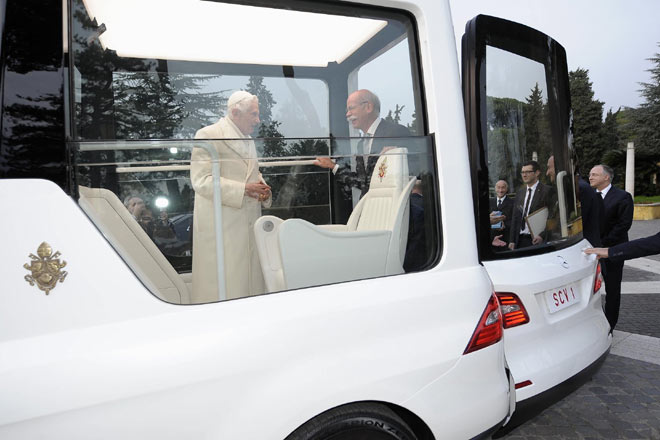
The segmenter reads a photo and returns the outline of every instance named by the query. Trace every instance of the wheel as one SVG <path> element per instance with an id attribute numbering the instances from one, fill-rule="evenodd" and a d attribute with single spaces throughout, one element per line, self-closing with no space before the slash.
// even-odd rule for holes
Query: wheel
<path id="1" fill-rule="evenodd" d="M 318 416 L 301 426 L 288 436 L 286 440 L 417 440 L 416 435 L 400 417 L 386 406 L 379 404 L 358 403 L 332 409 Z"/>

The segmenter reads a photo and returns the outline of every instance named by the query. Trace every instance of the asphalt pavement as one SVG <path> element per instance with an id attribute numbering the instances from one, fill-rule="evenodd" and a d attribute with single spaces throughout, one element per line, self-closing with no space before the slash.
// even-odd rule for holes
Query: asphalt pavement
<path id="1" fill-rule="evenodd" d="M 660 255 L 627 261 L 624 267 L 620 315 L 610 354 L 597 374 L 579 389 L 526 423 L 516 428 L 503 438 L 510 440 L 621 439 L 660 439 Z M 655 234 L 660 231 L 660 220 L 634 221 L 629 236 L 633 239 Z"/>

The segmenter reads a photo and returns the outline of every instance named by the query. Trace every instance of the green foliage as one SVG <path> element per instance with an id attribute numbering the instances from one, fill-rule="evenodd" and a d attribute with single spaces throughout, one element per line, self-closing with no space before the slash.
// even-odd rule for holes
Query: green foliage
<path id="1" fill-rule="evenodd" d="M 389 110 L 387 115 L 384 119 L 397 124 L 400 124 L 401 117 L 401 113 L 405 106 L 406 105 L 400 106 L 397 103 L 395 106 L 395 111 Z"/>
<path id="2" fill-rule="evenodd" d="M 660 201 L 660 195 L 650 196 L 637 196 L 637 194 L 634 198 L 634 203 L 646 204 L 655 203 L 659 203 Z"/>
<path id="3" fill-rule="evenodd" d="M 411 123 L 407 125 L 407 127 L 412 135 L 422 135 L 422 128 L 417 118 L 417 114 L 415 110 L 412 115 L 412 119 Z"/>
<path id="4" fill-rule="evenodd" d="M 262 125 L 269 126 L 272 119 L 272 108 L 276 103 L 271 93 L 263 83 L 264 78 L 261 76 L 250 76 L 246 87 L 246 91 L 256 96 L 257 96 L 259 102 L 260 118 Z M 279 122 L 276 126 L 280 126 Z"/>
<path id="5" fill-rule="evenodd" d="M 636 151 L 635 158 L 635 193 L 641 195 L 645 195 L 649 196 L 657 194 L 657 190 L 656 177 L 660 169 L 658 165 L 660 161 L 660 153 L 641 151 Z M 626 156 L 626 151 L 621 149 L 609 150 L 603 157 L 602 163 L 611 166 L 614 170 L 614 185 L 623 188 L 625 184 Z"/>
<path id="6" fill-rule="evenodd" d="M 588 175 L 588 171 L 595 165 L 601 162 L 602 157 L 606 150 L 602 142 L 602 124 L 603 102 L 595 99 L 587 69 L 579 68 L 575 71 L 569 72 L 569 82 L 573 115 L 573 136 L 574 147 L 580 160 L 581 174 Z"/>
<path id="7" fill-rule="evenodd" d="M 327 223 L 329 218 L 318 213 L 327 213 L 328 193 L 327 173 L 319 171 L 318 167 L 304 166 L 265 168 L 261 170 L 273 193 L 273 207 L 264 211 L 264 214 L 271 214 L 284 218 L 299 217 L 315 223 Z M 263 77 L 257 76 L 251 76 L 245 89 L 258 97 L 261 122 L 258 129 L 257 140 L 257 149 L 260 156 L 276 158 L 297 157 L 314 157 L 328 154 L 329 149 L 326 140 L 313 139 L 287 140 L 279 130 L 281 123 L 272 119 L 272 107 L 277 103 L 271 93 L 263 83 Z"/>
<path id="8" fill-rule="evenodd" d="M 646 71 L 651 72 L 651 82 L 647 83 L 639 83 L 642 87 L 640 91 L 644 101 L 634 113 L 633 118 L 635 129 L 637 133 L 637 139 L 636 148 L 645 151 L 660 153 L 660 53 L 656 53 L 653 57 L 647 59 L 652 62 L 652 67 Z"/>
<path id="9" fill-rule="evenodd" d="M 502 179 L 507 181 L 512 189 L 522 183 L 519 173 L 523 163 L 534 158 L 543 166 L 552 154 L 552 148 L 548 106 L 543 101 L 543 94 L 537 83 L 524 102 L 511 98 L 503 98 L 487 97 L 487 113 L 488 160 L 489 164 L 491 187 L 498 180 Z"/>
<path id="10" fill-rule="evenodd" d="M 537 82 L 526 100 L 527 105 L 524 106 L 524 122 L 526 146 L 529 153 L 537 152 L 537 159 L 540 164 L 545 164 L 552 154 L 551 133 L 549 119 L 549 110 L 547 104 L 544 105 L 542 93 Z"/>

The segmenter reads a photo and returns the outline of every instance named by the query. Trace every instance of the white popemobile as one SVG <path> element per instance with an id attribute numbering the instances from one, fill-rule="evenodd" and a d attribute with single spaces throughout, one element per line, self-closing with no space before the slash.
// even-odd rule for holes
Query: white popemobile
<path id="1" fill-rule="evenodd" d="M 594 374 L 608 353 L 611 340 L 601 306 L 598 263 L 585 255 L 573 167 L 567 70 L 563 47 L 532 28 L 481 15 L 468 23 L 463 41 L 462 84 L 447 0 L 310 1 L 8 0 L 1 2 L 0 189 L 2 244 L 0 290 L 0 438 L 5 439 L 339 439 L 475 439 L 505 432 Z M 512 194 L 521 187 L 520 168 L 532 158 L 543 165 L 553 155 L 557 182 L 546 182 L 552 195 L 540 211 L 517 213 L 544 241 L 528 248 L 509 250 L 495 246 L 508 222 L 491 223 L 489 201 L 495 181 L 506 180 Z M 241 88 L 258 97 L 258 131 L 237 139 L 194 139 L 198 129 L 247 110 L 227 104 L 227 97 Z M 220 285 L 193 296 L 192 207 L 200 196 L 212 209 L 204 223 L 214 231 L 197 261 L 213 261 Z M 263 292 L 238 292 L 227 280 L 227 268 L 243 261 L 225 245 L 226 234 L 252 234 L 247 251 L 265 281 Z M 225 210 L 230 185 L 236 210 L 254 196 L 235 170 L 257 168 L 269 190 L 259 218 L 233 228 Z M 358 115 L 373 115 L 373 126 L 389 124 L 408 136 L 381 136 L 349 124 Z M 209 194 L 195 194 L 190 167 L 207 170 Z M 316 166 L 326 156 L 338 165 L 332 170 Z M 370 176 L 368 189 L 355 183 Z M 358 94 L 368 99 L 346 103 Z"/>

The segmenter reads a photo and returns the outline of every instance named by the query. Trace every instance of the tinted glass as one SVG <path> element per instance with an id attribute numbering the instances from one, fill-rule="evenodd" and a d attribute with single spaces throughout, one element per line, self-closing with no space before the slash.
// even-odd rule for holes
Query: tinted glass
<path id="1" fill-rule="evenodd" d="M 297 2 L 294 9 L 279 9 L 214 2 L 109 2 L 73 0 L 71 9 L 73 64 L 71 95 L 77 167 L 76 177 L 81 189 L 81 204 L 146 284 L 171 302 L 208 302 L 308 286 L 411 272 L 431 266 L 440 247 L 433 145 L 425 134 L 412 24 L 406 15 L 366 8 L 362 9 Z"/>
<path id="2" fill-rule="evenodd" d="M 490 205 L 491 245 L 496 252 L 506 252 L 510 249 L 519 249 L 564 241 L 580 232 L 579 209 L 576 203 L 572 166 L 568 159 L 568 155 L 552 125 L 545 66 L 536 61 L 487 45 L 487 65 L 486 70 L 487 92 L 486 104 L 487 112 L 487 162 L 491 201 Z"/>

